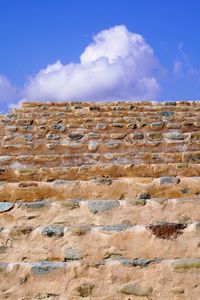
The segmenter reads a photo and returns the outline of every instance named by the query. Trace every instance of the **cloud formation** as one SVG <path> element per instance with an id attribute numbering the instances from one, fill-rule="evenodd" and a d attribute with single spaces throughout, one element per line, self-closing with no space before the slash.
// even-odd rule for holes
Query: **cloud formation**
<path id="1" fill-rule="evenodd" d="M 12 101 L 15 95 L 15 89 L 10 82 L 5 76 L 0 74 L 0 112 L 2 107 L 6 105 Z"/>
<path id="2" fill-rule="evenodd" d="M 190 58 L 186 52 L 185 52 L 182 41 L 181 43 L 178 44 L 178 48 L 179 58 L 174 61 L 173 69 L 173 73 L 176 79 L 192 78 L 197 77 L 195 78 L 199 78 L 199 71 L 193 65 L 190 60 Z"/>
<path id="3" fill-rule="evenodd" d="M 158 81 L 155 75 L 155 70 L 160 67 L 154 53 L 153 49 L 149 46 L 141 35 L 135 33 L 129 32 L 125 26 L 121 25 L 100 32 L 93 38 L 93 42 L 88 45 L 80 57 L 80 63 L 71 63 L 64 65 L 59 60 L 43 69 L 38 72 L 35 77 L 30 78 L 24 89 L 24 99 L 32 101 L 79 101 L 86 100 L 90 101 L 119 100 L 139 100 L 154 99 L 158 95 L 160 88 Z"/>

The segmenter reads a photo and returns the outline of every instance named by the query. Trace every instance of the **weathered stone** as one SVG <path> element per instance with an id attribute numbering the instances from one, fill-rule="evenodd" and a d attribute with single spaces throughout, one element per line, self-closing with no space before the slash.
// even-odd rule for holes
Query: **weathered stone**
<path id="1" fill-rule="evenodd" d="M 165 126 L 169 129 L 180 129 L 181 128 L 181 124 L 179 123 L 169 123 Z"/>
<path id="2" fill-rule="evenodd" d="M 118 148 L 118 147 L 120 144 L 116 141 L 110 141 L 107 143 L 107 147 L 110 149 Z"/>
<path id="3" fill-rule="evenodd" d="M 134 139 L 143 139 L 144 138 L 144 134 L 142 133 L 137 133 L 139 132 L 131 134 L 131 137 Z"/>
<path id="4" fill-rule="evenodd" d="M 0 262 L 0 273 L 3 272 L 5 272 L 8 266 L 8 263 L 2 262 Z"/>
<path id="5" fill-rule="evenodd" d="M 198 140 L 200 139 L 200 132 L 193 132 L 191 135 L 191 139 Z"/>
<path id="6" fill-rule="evenodd" d="M 136 123 L 130 123 L 128 124 L 127 124 L 126 128 L 136 129 L 135 128 L 137 127 Z"/>
<path id="7" fill-rule="evenodd" d="M 90 139 L 99 139 L 100 137 L 100 135 L 96 133 L 91 132 L 87 134 L 87 138 Z"/>
<path id="8" fill-rule="evenodd" d="M 183 231 L 181 231 L 187 227 L 187 225 L 186 224 L 174 223 L 165 223 L 161 224 L 156 224 L 158 225 L 151 224 L 146 227 L 151 230 L 154 235 L 158 238 L 167 239 L 176 239 L 179 235 L 183 234 Z"/>
<path id="9" fill-rule="evenodd" d="M 126 135 L 126 134 L 117 133 L 113 133 L 110 135 L 111 139 L 124 139 Z"/>
<path id="10" fill-rule="evenodd" d="M 174 115 L 174 112 L 170 111 L 160 111 L 162 112 L 158 112 L 158 114 L 165 117 L 169 117 Z"/>
<path id="11" fill-rule="evenodd" d="M 162 138 L 162 134 L 158 132 L 153 132 L 149 133 L 149 138 L 152 140 L 160 141 Z"/>
<path id="12" fill-rule="evenodd" d="M 112 123 L 111 126 L 114 127 L 119 128 L 123 128 L 124 126 L 124 124 L 122 123 Z"/>
<path id="13" fill-rule="evenodd" d="M 147 192 L 142 192 L 144 193 L 139 194 L 138 199 L 145 199 L 146 200 L 151 198 L 151 194 Z"/>
<path id="14" fill-rule="evenodd" d="M 66 129 L 64 125 L 60 124 L 53 124 L 52 127 L 53 130 L 61 131 L 62 132 L 66 130 L 64 129 Z"/>
<path id="15" fill-rule="evenodd" d="M 53 225 L 51 226 L 47 226 L 41 229 L 43 230 L 41 231 L 44 236 L 51 237 L 62 237 L 64 234 L 64 226 L 57 225 Z"/>
<path id="16" fill-rule="evenodd" d="M 7 162 L 11 160 L 12 160 L 12 156 L 0 156 L 0 162 Z"/>
<path id="17" fill-rule="evenodd" d="M 89 107 L 90 111 L 101 111 L 101 108 L 98 106 L 93 106 Z"/>
<path id="18" fill-rule="evenodd" d="M 42 208 L 47 207 L 50 205 L 50 202 L 45 200 L 37 200 L 39 201 L 27 202 L 22 202 L 16 203 L 17 207 L 25 209 L 38 209 Z"/>
<path id="19" fill-rule="evenodd" d="M 132 284 L 128 284 L 122 287 L 121 289 L 121 293 L 128 295 L 141 296 L 141 297 L 148 296 L 153 292 L 153 288 L 151 287 L 145 287 L 145 288 L 140 286 L 139 284 L 134 283 Z"/>
<path id="20" fill-rule="evenodd" d="M 184 294 L 185 291 L 184 288 L 178 287 L 176 287 L 172 289 L 172 293 L 176 295 L 179 295 Z"/>
<path id="21" fill-rule="evenodd" d="M 107 125 L 103 123 L 98 123 L 97 122 L 96 129 L 101 130 L 105 130 L 107 127 Z"/>
<path id="22" fill-rule="evenodd" d="M 151 124 L 151 128 L 154 130 L 160 130 L 164 125 L 164 123 L 162 122 L 155 122 Z"/>
<path id="23" fill-rule="evenodd" d="M 91 151 L 96 151 L 98 149 L 99 143 L 97 142 L 92 142 L 92 141 L 88 143 L 88 150 Z"/>
<path id="24" fill-rule="evenodd" d="M 177 259 L 171 263 L 172 267 L 176 270 L 186 270 L 196 268 L 194 269 L 199 269 L 200 267 L 200 258 L 190 258 L 186 259 Z"/>
<path id="25" fill-rule="evenodd" d="M 64 253 L 64 257 L 65 261 L 75 260 L 79 260 L 83 258 L 83 256 L 79 250 L 71 247 L 67 247 L 69 248 L 65 248 Z"/>
<path id="26" fill-rule="evenodd" d="M 109 160 L 111 160 L 115 158 L 114 154 L 112 153 L 108 153 L 104 154 L 104 157 Z"/>
<path id="27" fill-rule="evenodd" d="M 80 142 L 64 141 L 66 140 L 62 141 L 62 146 L 65 146 L 71 148 L 79 148 L 80 146 Z"/>
<path id="28" fill-rule="evenodd" d="M 80 205 L 80 200 L 78 199 L 69 199 L 71 200 L 67 200 L 60 202 L 62 203 L 62 207 L 63 206 L 70 209 L 74 209 L 79 207 Z"/>
<path id="29" fill-rule="evenodd" d="M 0 255 L 2 253 L 6 253 L 8 251 L 9 247 L 4 245 L 0 246 Z"/>
<path id="30" fill-rule="evenodd" d="M 165 136 L 167 138 L 171 140 L 184 140 L 185 139 L 185 135 L 181 133 L 177 132 L 168 132 L 170 133 L 166 133 Z"/>
<path id="31" fill-rule="evenodd" d="M 19 186 L 18 184 L 19 188 L 25 188 L 34 187 L 38 187 L 38 183 L 34 182 L 21 182 L 20 184 L 19 182 Z"/>
<path id="32" fill-rule="evenodd" d="M 111 178 L 107 176 L 102 176 L 104 177 L 95 178 L 94 181 L 96 183 L 99 185 L 111 185 L 112 183 L 112 179 Z"/>
<path id="33" fill-rule="evenodd" d="M 178 223 L 181 224 L 187 224 L 185 225 L 190 224 L 192 223 L 192 222 L 191 218 L 188 216 L 184 214 L 182 214 L 178 219 Z"/>
<path id="34" fill-rule="evenodd" d="M 56 134 L 48 134 L 47 137 L 48 140 L 56 140 L 60 139 L 60 135 Z"/>
<path id="35" fill-rule="evenodd" d="M 134 267 L 138 266 L 141 267 L 145 267 L 149 265 L 150 264 L 154 263 L 158 263 L 162 260 L 160 259 L 122 259 L 120 260 L 123 265 L 130 267 Z"/>
<path id="36" fill-rule="evenodd" d="M 6 202 L 0 202 L 0 213 L 1 213 L 11 210 L 13 207 L 14 209 L 14 203 Z"/>
<path id="37" fill-rule="evenodd" d="M 107 211 L 119 206 L 119 201 L 113 200 L 92 200 L 94 201 L 89 201 L 88 203 L 88 207 L 92 213 L 96 213 L 103 212 Z"/>
<path id="38" fill-rule="evenodd" d="M 34 263 L 33 262 L 31 269 L 32 273 L 36 274 L 37 275 L 43 275 L 52 271 L 59 270 L 64 270 L 65 268 L 65 263 L 63 262 L 56 262 L 44 261 L 40 261 L 42 262 Z"/>
<path id="39" fill-rule="evenodd" d="M 111 225 L 101 226 L 97 227 L 100 229 L 98 230 L 107 231 L 111 231 L 118 232 L 126 230 L 131 227 L 130 225 L 122 224 L 118 224 L 116 225 Z"/>
<path id="40" fill-rule="evenodd" d="M 90 227 L 85 225 L 81 225 L 83 226 L 76 226 L 70 227 L 70 231 L 72 235 L 79 236 L 84 235 L 90 231 Z"/>
<path id="41" fill-rule="evenodd" d="M 12 239 L 20 239 L 24 236 L 26 236 L 30 235 L 31 231 L 32 233 L 33 228 L 30 226 L 16 226 L 12 228 L 9 235 Z"/>
<path id="42" fill-rule="evenodd" d="M 92 295 L 92 292 L 95 286 L 94 284 L 88 283 L 83 283 L 83 284 L 77 287 L 77 291 L 80 297 L 88 297 Z"/>
<path id="43" fill-rule="evenodd" d="M 82 138 L 83 136 L 83 134 L 75 133 L 73 134 L 69 134 L 68 137 L 72 140 L 78 140 Z"/>
<path id="44" fill-rule="evenodd" d="M 176 102 L 172 101 L 169 101 L 165 102 L 165 105 L 168 106 L 176 106 L 178 104 Z"/>
<path id="45" fill-rule="evenodd" d="M 175 185 L 180 183 L 180 178 L 176 177 L 168 176 L 164 176 L 166 177 L 160 177 L 160 184 L 163 185 L 167 185 L 171 184 Z"/>

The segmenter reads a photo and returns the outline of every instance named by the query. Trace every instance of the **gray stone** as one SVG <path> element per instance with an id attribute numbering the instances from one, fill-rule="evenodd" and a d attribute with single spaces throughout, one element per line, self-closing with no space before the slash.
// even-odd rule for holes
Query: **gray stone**
<path id="1" fill-rule="evenodd" d="M 48 140 L 56 140 L 60 139 L 60 135 L 54 134 L 48 134 L 47 137 Z"/>
<path id="2" fill-rule="evenodd" d="M 52 225 L 54 226 L 47 226 L 42 229 L 42 231 L 41 231 L 44 236 L 51 237 L 62 237 L 64 234 L 64 226 L 56 225 Z"/>
<path id="3" fill-rule="evenodd" d="M 69 199 L 71 200 L 66 200 L 61 202 L 62 206 L 63 206 L 70 209 L 74 209 L 80 207 L 80 201 L 81 203 L 80 199 Z"/>
<path id="4" fill-rule="evenodd" d="M 165 126 L 169 129 L 180 129 L 181 128 L 181 124 L 179 123 L 169 123 Z"/>
<path id="5" fill-rule="evenodd" d="M 37 200 L 39 201 L 29 202 L 23 202 L 15 203 L 18 205 L 16 206 L 20 208 L 31 209 L 35 209 L 42 208 L 46 207 L 50 205 L 50 201 L 44 200 Z"/>
<path id="6" fill-rule="evenodd" d="M 135 266 L 145 267 L 152 263 L 158 263 L 162 260 L 160 259 L 129 259 L 131 260 L 125 259 L 121 259 L 121 263 L 126 266 L 134 267 Z"/>
<path id="7" fill-rule="evenodd" d="M 119 206 L 119 201 L 113 200 L 90 200 L 88 203 L 88 207 L 92 213 L 97 213 L 107 211 Z"/>
<path id="8" fill-rule="evenodd" d="M 83 134 L 75 133 L 73 134 L 69 134 L 68 137 L 72 140 L 78 140 L 82 138 L 83 136 Z"/>
<path id="9" fill-rule="evenodd" d="M 71 181 L 59 179 L 58 179 L 54 181 L 53 184 L 55 186 L 68 186 L 74 183 Z"/>
<path id="10" fill-rule="evenodd" d="M 172 267 L 176 270 L 180 270 L 179 269 L 185 270 L 193 268 L 200 269 L 200 258 L 190 258 L 186 259 L 177 259 L 171 263 Z"/>
<path id="11" fill-rule="evenodd" d="M 0 213 L 5 212 L 10 210 L 14 207 L 14 203 L 6 202 L 0 202 Z"/>
<path id="12" fill-rule="evenodd" d="M 168 101 L 164 103 L 166 104 L 164 105 L 169 106 L 176 106 L 176 102 L 172 101 Z"/>
<path id="13" fill-rule="evenodd" d="M 132 134 L 132 137 L 135 139 L 143 139 L 144 138 L 144 134 L 142 133 L 136 133 Z"/>
<path id="14" fill-rule="evenodd" d="M 170 132 L 165 134 L 166 138 L 167 138 L 171 140 L 184 140 L 185 138 L 184 134 L 177 132 Z"/>
<path id="15" fill-rule="evenodd" d="M 99 134 L 91 132 L 90 131 L 87 135 L 87 138 L 90 139 L 99 139 L 100 135 L 99 137 Z"/>
<path id="16" fill-rule="evenodd" d="M 175 184 L 173 185 L 178 184 L 180 183 L 180 178 L 176 177 L 168 176 L 164 176 L 166 177 L 160 177 L 160 184 L 162 185 Z"/>
<path id="17" fill-rule="evenodd" d="M 150 199 L 151 197 L 150 193 L 146 192 L 142 193 L 138 196 L 138 199 L 142 199 L 147 200 L 145 199 Z"/>
<path id="18" fill-rule="evenodd" d="M 151 128 L 155 130 L 157 129 L 157 130 L 162 128 L 164 125 L 164 123 L 162 122 L 155 122 L 151 124 Z"/>
<path id="19" fill-rule="evenodd" d="M 174 114 L 174 112 L 168 111 L 161 111 L 163 112 L 158 112 L 159 115 L 166 117 L 173 116 Z"/>
<path id="20" fill-rule="evenodd" d="M 97 227 L 100 229 L 98 230 L 107 231 L 111 231 L 118 232 L 126 230 L 131 227 L 131 225 L 123 224 L 118 224 L 116 225 L 111 225 L 101 226 Z"/>
<path id="21" fill-rule="evenodd" d="M 32 134 L 24 134 L 23 137 L 26 141 L 32 141 L 33 137 L 32 138 Z"/>
<path id="22" fill-rule="evenodd" d="M 124 127 L 124 124 L 122 123 L 112 123 L 111 126 L 116 128 L 120 128 Z"/>
<path id="23" fill-rule="evenodd" d="M 101 130 L 105 130 L 107 127 L 107 125 L 103 123 L 98 123 L 97 122 L 96 129 Z"/>
<path id="24" fill-rule="evenodd" d="M 7 162 L 11 160 L 12 160 L 12 156 L 0 156 L 0 162 Z"/>
<path id="25" fill-rule="evenodd" d="M 9 263 L 1 262 L 0 263 L 0 272 L 6 271 L 8 264 Z"/>
<path id="26" fill-rule="evenodd" d="M 32 264 L 31 271 L 35 274 L 39 275 L 43 275 L 51 271 L 53 271 L 61 269 L 65 270 L 65 263 L 63 262 L 56 262 L 44 261 L 40 261 L 42 262 L 34 263 Z"/>
<path id="27" fill-rule="evenodd" d="M 63 132 L 64 130 L 65 132 L 65 126 L 61 124 L 53 124 L 52 127 L 52 129 Z"/>
<path id="28" fill-rule="evenodd" d="M 83 256 L 78 249 L 77 249 L 70 247 L 68 249 L 67 247 L 64 251 L 64 257 L 65 261 L 76 260 L 82 259 L 83 257 Z"/>
<path id="29" fill-rule="evenodd" d="M 122 293 L 128 295 L 140 296 L 142 297 L 149 296 L 152 292 L 153 291 L 152 287 L 145 287 L 145 288 L 140 286 L 139 284 L 134 283 L 132 284 L 128 284 L 122 287 L 121 292 Z"/>

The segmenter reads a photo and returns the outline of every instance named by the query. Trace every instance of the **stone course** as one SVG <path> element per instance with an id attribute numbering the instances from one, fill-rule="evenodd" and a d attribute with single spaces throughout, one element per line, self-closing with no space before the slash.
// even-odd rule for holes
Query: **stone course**
<path id="1" fill-rule="evenodd" d="M 165 102 L 145 102 L 71 102 L 63 103 L 57 102 L 45 103 L 23 102 L 19 108 L 13 108 L 7 115 L 0 115 L 0 299 L 27 300 L 42 299 L 77 300 L 81 299 L 122 300 L 150 299 L 155 300 L 198 300 L 200 293 L 200 235 L 200 102 L 191 101 Z"/>

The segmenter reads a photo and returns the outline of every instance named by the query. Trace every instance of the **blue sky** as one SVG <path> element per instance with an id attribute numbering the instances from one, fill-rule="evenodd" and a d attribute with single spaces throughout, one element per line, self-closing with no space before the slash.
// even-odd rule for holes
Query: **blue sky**
<path id="1" fill-rule="evenodd" d="M 69 79 L 66 75 L 66 67 L 69 63 L 80 64 L 80 57 L 84 52 L 86 47 L 92 43 L 92 38 L 101 32 L 115 26 L 124 25 L 129 33 L 138 33 L 144 40 L 141 45 L 149 46 L 154 52 L 151 61 L 152 74 L 146 68 L 142 76 L 155 79 L 158 86 L 156 93 L 150 93 L 152 100 L 200 99 L 200 62 L 199 58 L 200 48 L 200 20 L 199 16 L 200 8 L 200 0 L 168 0 L 164 1 L 158 0 L 109 0 L 105 1 L 79 0 L 70 1 L 64 0 L 0 0 L 0 72 L 2 80 L 2 86 L 0 83 L 0 110 L 6 110 L 9 103 L 16 103 L 23 98 L 37 100 L 39 92 L 49 100 L 50 94 L 38 88 L 42 74 L 38 80 L 37 74 L 49 65 L 54 66 L 55 73 L 55 62 L 60 61 L 59 67 L 65 74 L 62 84 Z M 109 98 L 112 92 L 115 97 L 115 90 L 118 81 L 112 80 L 110 90 L 107 94 L 95 87 L 92 93 L 87 92 L 84 96 L 92 96 L 96 93 Z M 82 66 L 77 65 L 75 72 L 81 72 L 81 76 L 85 77 L 86 71 L 82 71 Z M 116 95 L 123 95 L 128 98 L 129 94 L 124 91 L 124 85 Z M 74 80 L 80 88 L 85 85 L 85 81 L 79 83 L 77 73 Z M 45 78 L 54 82 L 60 78 L 57 74 L 53 74 L 53 79 Z M 120 27 L 114 39 L 115 43 L 121 31 Z M 97 66 L 89 71 L 95 76 Z M 67 90 L 66 97 L 75 95 Z M 57 98 L 65 100 L 65 96 L 59 94 Z M 112 32 L 107 38 L 107 44 L 112 37 Z M 38 89 L 38 94 L 32 94 L 33 89 Z M 53 100 L 56 96 L 56 90 L 53 90 Z M 156 64 L 152 63 L 153 58 L 157 60 Z M 134 84 L 135 77 L 129 81 Z M 45 81 L 45 90 L 49 87 Z M 143 95 L 140 89 L 137 95 Z M 110 66 L 106 65 L 106 69 L 110 70 Z M 116 45 L 108 44 L 111 48 Z M 105 87 L 103 82 L 101 90 Z M 58 84 L 57 90 L 62 86 Z M 96 52 L 96 47 L 91 50 Z M 135 59 L 140 61 L 140 56 Z M 116 72 L 121 72 L 118 67 Z M 136 82 L 137 88 L 140 83 Z M 111 77 L 114 72 L 112 68 Z M 133 89 L 130 94 L 133 95 Z"/>

